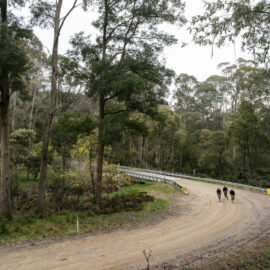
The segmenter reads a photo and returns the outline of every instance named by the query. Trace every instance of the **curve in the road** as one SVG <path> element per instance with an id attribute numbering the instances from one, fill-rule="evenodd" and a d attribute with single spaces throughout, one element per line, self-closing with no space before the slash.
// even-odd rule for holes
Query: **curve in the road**
<path id="1" fill-rule="evenodd" d="M 228 252 L 228 248 L 234 247 L 238 248 L 253 243 L 256 239 L 261 238 L 270 233 L 270 196 L 236 189 L 236 200 L 233 204 L 223 198 L 221 202 L 217 202 L 216 192 L 217 185 L 173 178 L 180 184 L 186 187 L 189 192 L 187 196 L 179 195 L 179 202 L 182 206 L 182 214 L 176 218 L 170 218 L 153 226 L 126 231 L 122 230 L 101 235 L 90 236 L 76 240 L 69 240 L 53 244 L 48 247 L 41 247 L 34 249 L 0 251 L 0 270 L 29 270 L 44 269 L 79 270 L 132 269 L 139 269 L 146 264 L 142 251 L 148 248 L 152 250 L 151 264 L 159 264 L 167 261 L 171 261 L 180 266 L 202 260 L 218 253 Z"/>

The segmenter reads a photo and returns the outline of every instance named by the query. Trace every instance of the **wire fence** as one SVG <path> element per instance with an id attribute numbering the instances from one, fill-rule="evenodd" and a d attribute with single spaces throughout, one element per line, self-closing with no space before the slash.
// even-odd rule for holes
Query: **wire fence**
<path id="1" fill-rule="evenodd" d="M 144 176 L 146 180 L 147 179 L 150 179 L 146 177 L 151 177 L 151 179 L 155 179 L 155 181 L 161 181 L 160 179 L 164 179 L 162 181 L 165 181 L 174 182 L 174 185 L 178 185 L 177 183 L 172 180 L 165 178 L 165 176 L 169 176 L 179 178 L 183 178 L 187 179 L 200 181 L 218 184 L 226 185 L 238 188 L 252 190 L 250 191 L 255 191 L 264 193 L 268 193 L 268 189 L 237 183 L 227 181 L 208 178 L 204 178 L 192 176 L 180 173 L 175 173 L 163 171 L 146 169 L 136 168 L 125 166 L 118 166 L 126 173 L 134 173 L 136 174 L 134 171 L 138 171 L 147 173 L 151 173 L 157 175 L 162 175 L 162 177 L 154 176 L 149 176 L 149 174 L 137 174 L 138 178 L 140 177 L 138 175 L 140 175 L 141 180 Z"/>

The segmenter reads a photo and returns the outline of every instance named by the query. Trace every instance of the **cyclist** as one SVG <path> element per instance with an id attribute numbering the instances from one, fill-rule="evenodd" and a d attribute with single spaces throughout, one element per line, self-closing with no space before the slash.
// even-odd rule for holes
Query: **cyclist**
<path id="1" fill-rule="evenodd" d="M 219 187 L 216 192 L 218 197 L 220 203 L 221 197 L 221 189 Z"/>
<path id="2" fill-rule="evenodd" d="M 225 185 L 223 188 L 223 192 L 226 199 L 228 200 L 228 195 L 227 197 L 228 192 L 228 189 Z"/>
<path id="3" fill-rule="evenodd" d="M 235 198 L 235 192 L 232 188 L 230 191 L 231 198 L 232 204 Z"/>

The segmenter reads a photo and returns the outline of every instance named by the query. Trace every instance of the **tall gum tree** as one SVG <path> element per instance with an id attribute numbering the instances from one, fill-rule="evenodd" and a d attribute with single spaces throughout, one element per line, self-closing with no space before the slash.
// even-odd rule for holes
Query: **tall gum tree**
<path id="1" fill-rule="evenodd" d="M 10 6 L 23 5 L 23 1 L 16 0 L 12 1 L 2 0 L 0 2 L 0 49 L 0 93 L 1 97 L 0 104 L 1 130 L 1 183 L 0 206 L 0 213 L 3 218 L 11 219 L 12 215 L 10 201 L 10 151 L 9 128 L 9 110 L 10 98 L 13 92 L 18 91 L 23 91 L 25 87 L 24 82 L 25 73 L 28 67 L 28 61 L 23 46 L 23 40 L 29 38 L 31 34 L 31 32 L 23 27 L 20 21 L 8 11 Z"/>
<path id="2" fill-rule="evenodd" d="M 64 0 L 58 0 L 56 1 L 33 1 L 31 7 L 32 19 L 32 23 L 44 28 L 53 28 L 54 32 L 54 36 L 53 43 L 51 59 L 51 85 L 50 100 L 49 109 L 45 125 L 44 131 L 43 144 L 41 158 L 41 163 L 39 184 L 38 205 L 38 211 L 42 216 L 44 212 L 45 202 L 45 188 L 47 168 L 48 156 L 48 150 L 51 132 L 51 127 L 53 119 L 55 114 L 56 106 L 57 82 L 58 60 L 58 51 L 59 39 L 62 28 L 66 20 L 73 10 L 81 4 L 76 0 L 72 1 L 73 4 L 66 14 L 61 18 L 61 12 Z"/>
<path id="3" fill-rule="evenodd" d="M 147 1 L 139 0 L 97 0 L 86 2 L 87 5 L 91 3 L 97 8 L 99 15 L 98 19 L 92 23 L 99 32 L 95 44 L 88 40 L 81 34 L 76 35 L 72 42 L 75 48 L 74 57 L 81 57 L 89 73 L 84 70 L 84 76 L 88 94 L 95 97 L 99 105 L 98 120 L 98 142 L 97 173 L 95 197 L 95 201 L 98 207 L 101 207 L 102 178 L 104 147 L 104 121 L 108 116 L 136 110 L 144 112 L 153 110 L 157 105 L 157 100 L 162 96 L 161 92 L 166 88 L 165 78 L 169 77 L 168 71 L 164 67 L 159 60 L 159 55 L 165 46 L 175 43 L 176 39 L 172 36 L 159 30 L 159 25 L 164 23 L 181 25 L 186 22 L 183 16 L 184 6 L 182 0 L 151 0 Z"/>

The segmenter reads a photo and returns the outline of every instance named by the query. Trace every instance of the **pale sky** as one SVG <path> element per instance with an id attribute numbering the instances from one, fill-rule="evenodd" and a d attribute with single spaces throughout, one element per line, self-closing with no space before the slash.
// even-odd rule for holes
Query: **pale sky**
<path id="1" fill-rule="evenodd" d="M 241 57 L 246 58 L 250 58 L 248 55 L 243 53 L 240 48 L 240 42 L 236 43 L 235 47 L 232 45 L 227 46 L 220 49 L 214 47 L 214 54 L 212 58 L 212 47 L 202 47 L 193 43 L 191 34 L 186 29 L 188 24 L 180 29 L 173 26 L 164 26 L 163 29 L 175 35 L 179 42 L 175 45 L 165 49 L 164 54 L 168 68 L 173 69 L 177 74 L 186 73 L 195 76 L 200 82 L 215 74 L 220 74 L 220 72 L 217 68 L 217 65 L 222 62 L 229 62 L 234 63 L 237 58 Z M 83 31 L 87 34 L 94 35 L 94 28 L 90 25 L 96 15 L 94 12 L 84 12 L 78 7 L 70 16 L 67 20 L 62 30 L 59 46 L 59 53 L 64 54 L 69 47 L 69 41 L 71 36 L 78 32 Z M 203 0 L 186 0 L 186 10 L 185 15 L 188 20 L 194 15 L 203 13 Z M 46 47 L 51 51 L 53 35 L 53 30 L 43 30 L 36 27 L 34 29 L 35 33 Z M 69 1 L 65 0 L 64 11 L 74 2 L 69 0 Z M 187 47 L 181 48 L 182 41 L 188 43 Z M 29 12 L 25 9 L 21 11 L 25 15 Z"/>

